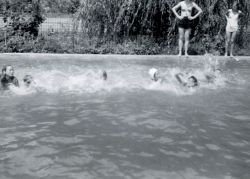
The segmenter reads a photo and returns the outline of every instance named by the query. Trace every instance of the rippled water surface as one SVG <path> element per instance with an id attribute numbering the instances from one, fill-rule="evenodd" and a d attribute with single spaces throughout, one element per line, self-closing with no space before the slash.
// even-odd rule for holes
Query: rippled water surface
<path id="1" fill-rule="evenodd" d="M 12 64 L 20 83 L 20 88 L 0 92 L 0 169 L 1 179 L 109 179 L 154 179 L 158 178 L 177 179 L 250 179 L 250 61 L 249 57 L 243 57 L 237 62 L 233 59 L 218 58 L 217 62 L 223 71 L 221 76 L 216 83 L 211 84 L 201 83 L 197 89 L 185 89 L 174 79 L 174 73 L 188 71 L 190 75 L 200 76 L 206 68 L 204 57 L 191 57 L 187 60 L 169 56 L 139 56 L 63 55 L 38 55 L 2 54 L 0 58 L 0 65 Z M 163 84 L 152 83 L 148 71 L 152 67 L 157 68 L 165 79 Z M 26 74 L 31 74 L 36 82 L 35 88 L 25 89 L 21 78 Z M 100 73 L 103 68 L 108 72 L 108 81 L 102 81 Z"/>

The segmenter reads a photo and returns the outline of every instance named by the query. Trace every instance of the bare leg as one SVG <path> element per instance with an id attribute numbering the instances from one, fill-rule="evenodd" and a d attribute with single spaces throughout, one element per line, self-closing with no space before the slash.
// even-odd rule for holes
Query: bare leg
<path id="1" fill-rule="evenodd" d="M 179 52 L 178 56 L 181 56 L 182 55 L 182 51 L 184 36 L 184 29 L 179 27 Z"/>
<path id="2" fill-rule="evenodd" d="M 191 29 L 186 29 L 185 32 L 185 56 L 188 57 L 188 54 L 187 51 L 188 53 L 189 41 L 191 31 Z"/>
<path id="3" fill-rule="evenodd" d="M 237 32 L 233 32 L 232 34 L 231 41 L 231 45 L 230 56 L 233 57 L 233 51 L 235 39 Z"/>
<path id="4" fill-rule="evenodd" d="M 228 46 L 231 39 L 231 33 L 227 31 L 226 32 L 226 36 L 225 49 L 225 56 L 227 57 L 228 50 Z"/>

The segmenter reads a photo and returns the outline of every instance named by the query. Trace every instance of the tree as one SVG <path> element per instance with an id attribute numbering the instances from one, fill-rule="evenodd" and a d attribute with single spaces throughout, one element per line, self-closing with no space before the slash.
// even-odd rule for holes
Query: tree
<path id="1" fill-rule="evenodd" d="M 50 13 L 68 14 L 73 14 L 77 11 L 79 6 L 80 6 L 81 2 L 81 0 L 49 0 L 41 0 L 42 4 L 45 9 L 47 9 L 47 12 Z"/>
<path id="2" fill-rule="evenodd" d="M 85 29 L 89 36 L 96 36 L 103 37 L 105 32 L 106 32 L 105 36 L 111 38 L 115 36 L 119 36 L 125 39 L 134 35 L 147 35 L 151 37 L 166 37 L 170 43 L 176 43 L 178 36 L 177 20 L 171 9 L 181 0 L 84 0 L 79 8 L 76 18 L 81 24 L 83 29 Z M 195 43 L 206 37 L 214 38 L 215 37 L 221 41 L 220 38 L 224 39 L 226 23 L 225 14 L 227 10 L 231 7 L 234 0 L 193 0 L 202 8 L 203 12 L 197 21 L 197 25 L 193 30 L 193 38 L 191 42 Z M 241 21 L 240 34 L 243 34 L 245 27 L 247 27 L 249 22 L 250 2 L 249 0 L 239 0 L 244 16 Z"/>
<path id="3" fill-rule="evenodd" d="M 86 28 L 90 36 L 97 35 L 102 37 L 106 28 L 106 36 L 121 36 L 126 38 L 132 35 L 139 35 L 160 36 L 166 35 L 169 24 L 167 8 L 167 3 L 163 0 L 91 0 L 85 0 L 81 5 L 78 11 L 77 16 L 77 20 L 81 21 L 82 27 Z"/>
<path id="4" fill-rule="evenodd" d="M 18 31 L 22 33 L 28 32 L 33 35 L 36 36 L 38 35 L 39 27 L 39 26 L 45 19 L 42 15 L 41 5 L 40 0 L 4 0 L 2 4 L 3 16 L 3 18 L 4 22 L 8 22 L 8 25 L 12 27 L 13 31 L 14 34 Z"/>

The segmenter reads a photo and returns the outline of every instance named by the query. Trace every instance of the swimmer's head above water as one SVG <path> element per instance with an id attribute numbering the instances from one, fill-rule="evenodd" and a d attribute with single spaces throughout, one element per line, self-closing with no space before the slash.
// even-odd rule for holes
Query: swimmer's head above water
<path id="1" fill-rule="evenodd" d="M 151 80 L 155 81 L 155 82 L 159 80 L 160 79 L 160 75 L 157 69 L 153 68 L 149 70 L 149 73 L 151 77 Z"/>
<path id="2" fill-rule="evenodd" d="M 186 85 L 188 87 L 193 87 L 198 86 L 198 79 L 197 81 L 196 77 L 192 76 L 188 78 L 188 81 Z"/>
<path id="3" fill-rule="evenodd" d="M 192 87 L 198 86 L 198 81 L 196 77 L 192 76 L 189 77 L 187 83 L 182 80 L 180 76 L 185 76 L 181 73 L 179 73 L 175 75 L 176 78 L 178 82 L 182 84 L 183 86 Z"/>
<path id="4" fill-rule="evenodd" d="M 30 83 L 34 83 L 33 77 L 30 75 L 25 75 L 23 79 L 24 82 L 26 87 L 28 87 L 32 84 Z"/>
<path id="5" fill-rule="evenodd" d="M 7 65 L 2 68 L 2 73 L 3 75 L 12 76 L 14 75 L 14 69 L 11 65 Z"/>

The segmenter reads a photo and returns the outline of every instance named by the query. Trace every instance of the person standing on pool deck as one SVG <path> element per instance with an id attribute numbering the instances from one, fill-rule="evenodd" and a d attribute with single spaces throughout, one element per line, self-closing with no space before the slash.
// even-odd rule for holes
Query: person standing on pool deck
<path id="1" fill-rule="evenodd" d="M 228 10 L 226 16 L 225 14 L 227 21 L 226 32 L 226 36 L 225 53 L 225 57 L 226 55 L 227 57 L 229 42 L 231 46 L 230 53 L 230 57 L 233 57 L 233 51 L 235 38 L 237 34 L 238 28 L 239 30 L 238 23 L 239 17 L 243 16 L 242 15 L 242 13 L 238 8 L 239 4 L 236 2 L 234 2 L 232 7 L 233 8 Z"/>
<path id="2" fill-rule="evenodd" d="M 2 69 L 1 82 L 1 86 L 5 89 L 9 89 L 9 87 L 13 86 L 13 85 L 17 87 L 19 87 L 19 83 L 16 77 L 14 77 L 14 68 L 10 65 L 6 65 L 8 66 L 4 66 Z"/>
<path id="3" fill-rule="evenodd" d="M 185 56 L 188 57 L 188 52 L 189 40 L 192 27 L 193 29 L 194 23 L 193 19 L 196 19 L 202 12 L 201 8 L 195 3 L 191 0 L 184 0 L 186 1 L 182 1 L 172 8 L 173 13 L 174 13 L 179 20 L 178 26 L 179 32 L 179 52 L 178 56 L 180 57 L 182 53 L 182 50 L 184 38 L 185 36 Z M 197 9 L 198 11 L 198 12 L 195 16 L 191 16 L 191 15 L 193 8 Z M 176 10 L 181 7 L 181 15 L 178 14 Z"/>

